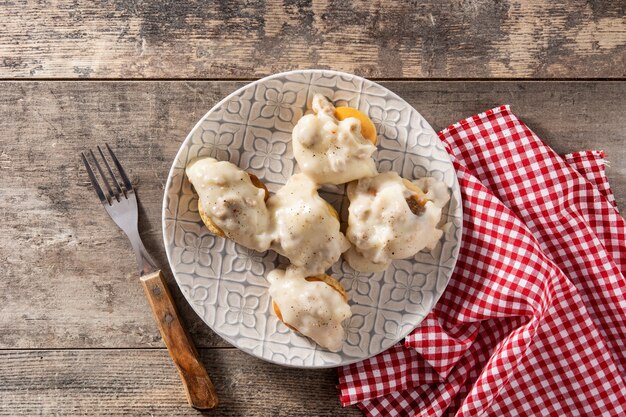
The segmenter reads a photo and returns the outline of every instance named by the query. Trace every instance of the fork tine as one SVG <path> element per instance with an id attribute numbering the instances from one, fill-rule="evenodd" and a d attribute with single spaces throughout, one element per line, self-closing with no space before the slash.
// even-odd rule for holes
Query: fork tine
<path id="1" fill-rule="evenodd" d="M 109 194 L 111 198 L 117 198 L 115 199 L 119 201 L 119 195 L 114 194 L 106 177 L 92 150 L 90 150 L 91 157 L 92 157 L 96 167 L 101 177 L 105 184 Z"/>
<path id="2" fill-rule="evenodd" d="M 89 177 L 91 183 L 97 195 L 102 203 L 109 202 L 105 196 L 89 163 L 84 153 L 81 151 L 81 156 Z"/>
<path id="3" fill-rule="evenodd" d="M 113 161 L 123 180 L 124 185 L 126 189 L 126 190 L 131 191 L 133 190 L 132 185 L 122 166 L 117 158 L 108 144 L 104 143 L 109 152 Z"/>
<path id="4" fill-rule="evenodd" d="M 114 183 L 117 190 L 118 195 L 122 195 L 123 193 L 118 181 L 113 172 L 108 161 L 107 160 L 100 146 L 98 144 L 97 148 L 105 164 L 109 174 Z"/>

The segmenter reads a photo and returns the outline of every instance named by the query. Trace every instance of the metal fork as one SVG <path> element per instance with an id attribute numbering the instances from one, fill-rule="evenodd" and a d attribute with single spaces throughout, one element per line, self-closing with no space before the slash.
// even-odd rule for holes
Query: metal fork
<path id="1" fill-rule="evenodd" d="M 97 145 L 97 150 L 104 164 L 109 175 L 108 179 L 93 151 L 88 151 L 106 189 L 106 194 L 100 186 L 95 174 L 84 152 L 81 155 L 91 182 L 104 208 L 113 220 L 125 233 L 129 239 L 136 255 L 139 270 L 141 276 L 157 271 L 156 264 L 143 245 L 138 230 L 138 212 L 136 195 L 131 183 L 119 161 L 109 146 L 105 145 L 122 181 L 117 179 L 101 147 Z M 113 189 L 110 185 L 109 181 L 113 182 Z"/>
<path id="2" fill-rule="evenodd" d="M 138 211 L 135 191 L 124 169 L 108 144 L 104 144 L 109 154 L 107 158 L 101 147 L 97 145 L 97 155 L 92 150 L 80 154 L 95 192 L 109 215 L 128 237 L 134 250 L 143 287 L 159 327 L 163 339 L 181 377 L 189 403 L 196 409 L 213 409 L 218 403 L 217 394 L 205 368 L 200 360 L 194 345 L 184 328 L 162 273 L 143 245 L 138 230 Z M 116 175 L 107 159 L 111 160 L 117 171 Z"/>

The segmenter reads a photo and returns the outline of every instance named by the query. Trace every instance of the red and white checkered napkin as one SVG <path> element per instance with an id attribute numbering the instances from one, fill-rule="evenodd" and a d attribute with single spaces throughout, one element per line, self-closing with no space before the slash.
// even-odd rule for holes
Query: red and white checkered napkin
<path id="1" fill-rule="evenodd" d="M 626 224 L 618 212 L 604 172 L 603 152 L 583 152 L 560 157 L 511 112 L 506 105 L 454 124 L 438 134 L 452 156 L 462 190 L 464 214 L 463 239 L 457 266 L 446 291 L 422 324 L 400 344 L 371 359 L 339 369 L 341 402 L 345 405 L 356 404 L 369 416 L 518 415 L 572 416 L 626 415 Z"/>

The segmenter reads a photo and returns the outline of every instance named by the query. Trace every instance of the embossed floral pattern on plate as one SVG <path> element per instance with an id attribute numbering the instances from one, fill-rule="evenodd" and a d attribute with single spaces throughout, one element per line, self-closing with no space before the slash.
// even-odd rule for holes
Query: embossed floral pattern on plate
<path id="1" fill-rule="evenodd" d="M 162 217 L 166 253 L 176 280 L 188 302 L 207 325 L 233 345 L 253 355 L 278 364 L 297 367 L 332 367 L 352 363 L 372 356 L 397 343 L 419 324 L 443 292 L 452 273 L 460 246 L 462 219 L 459 187 L 451 161 L 442 144 L 426 120 L 402 99 L 382 86 L 357 76 L 327 70 L 307 70 L 278 74 L 249 84 L 225 98 L 202 118 L 186 138 L 175 159 L 166 185 Z M 444 221 L 451 223 L 442 240 L 432 252 L 421 252 L 412 259 L 395 261 L 387 271 L 375 274 L 364 274 L 353 270 L 341 259 L 328 272 L 339 280 L 349 294 L 353 317 L 345 323 L 346 337 L 343 349 L 337 353 L 326 351 L 309 340 L 289 330 L 273 313 L 265 276 L 272 269 L 286 261 L 272 252 L 257 253 L 210 234 L 199 218 L 196 198 L 184 174 L 184 168 L 194 157 L 207 156 L 230 161 L 259 177 L 273 193 L 297 170 L 290 143 L 292 128 L 307 110 L 315 93 L 323 93 L 337 104 L 356 107 L 371 117 L 377 127 L 379 142 L 376 156 L 379 171 L 393 170 L 408 178 L 430 175 L 442 180 L 452 189 L 452 201 L 444 210 Z M 345 220 L 348 204 L 344 187 L 326 187 L 319 193 L 334 206 Z"/>

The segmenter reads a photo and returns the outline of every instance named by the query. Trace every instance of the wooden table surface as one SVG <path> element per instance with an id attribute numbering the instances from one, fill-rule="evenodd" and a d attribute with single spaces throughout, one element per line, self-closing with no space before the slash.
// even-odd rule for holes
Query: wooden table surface
<path id="1" fill-rule="evenodd" d="M 335 370 L 304 371 L 271 365 L 236 350 L 210 331 L 187 305 L 169 273 L 161 236 L 161 205 L 168 169 L 183 139 L 197 121 L 216 102 L 245 83 L 271 73 L 298 68 L 332 68 L 375 79 L 407 100 L 437 129 L 505 102 L 544 140 L 560 153 L 586 149 L 605 149 L 610 163 L 608 175 L 621 208 L 626 204 L 626 4 L 622 1 L 557 2 L 548 0 L 514 1 L 316 1 L 184 2 L 13 0 L 0 1 L 0 324 L 0 415 L 200 415 L 187 406 L 177 374 L 160 338 L 137 277 L 134 258 L 126 237 L 110 222 L 90 189 L 78 153 L 103 142 L 111 143 L 139 189 L 141 236 L 167 273 L 168 282 L 221 397 L 221 405 L 207 416 L 360 416 L 356 407 L 341 408 L 337 397 Z"/>

